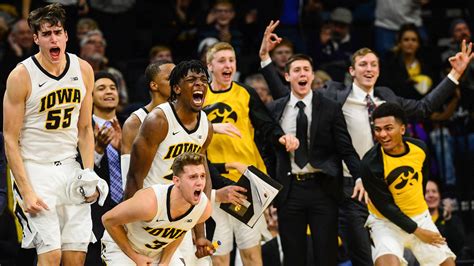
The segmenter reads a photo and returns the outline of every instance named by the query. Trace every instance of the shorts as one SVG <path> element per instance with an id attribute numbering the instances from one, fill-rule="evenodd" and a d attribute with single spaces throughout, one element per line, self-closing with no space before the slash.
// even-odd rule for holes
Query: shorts
<path id="1" fill-rule="evenodd" d="M 242 250 L 254 247 L 260 245 L 262 231 L 266 226 L 263 216 L 259 218 L 259 219 L 253 228 L 251 228 L 224 211 L 220 208 L 220 204 L 212 200 L 212 217 L 216 224 L 215 230 L 212 242 L 221 241 L 221 245 L 217 249 L 214 255 L 220 256 L 229 254 L 233 248 L 234 234 L 237 247 L 238 249 Z"/>
<path id="2" fill-rule="evenodd" d="M 432 265 L 439 265 L 444 261 L 449 258 L 455 259 L 456 257 L 446 244 L 439 247 L 429 244 L 423 242 L 413 234 L 409 234 L 390 221 L 384 218 L 378 218 L 372 214 L 370 214 L 365 225 L 369 230 L 373 242 L 372 251 L 372 258 L 374 263 L 378 257 L 388 254 L 392 254 L 398 257 L 402 265 L 407 265 L 407 261 L 403 257 L 404 247 L 410 249 L 420 264 L 425 266 Z M 429 212 L 425 211 L 423 214 L 410 218 L 417 223 L 419 227 L 425 229 L 436 232 L 439 232 L 436 226 L 432 221 Z"/>
<path id="3" fill-rule="evenodd" d="M 15 183 L 14 190 L 15 198 L 17 202 L 15 212 L 23 228 L 22 248 L 36 248 L 38 254 L 48 252 L 56 249 L 87 252 L 88 244 L 96 241 L 92 229 L 91 206 L 87 204 L 81 205 L 75 205 L 67 204 L 66 193 L 66 189 L 68 181 L 81 167 L 79 163 L 73 158 L 63 160 L 52 163 L 41 163 L 30 161 L 25 161 L 24 165 L 26 173 L 35 192 L 47 205 L 49 209 L 32 216 L 21 209 L 22 199 Z M 14 182 L 13 173 L 12 178 Z"/>
<path id="4" fill-rule="evenodd" d="M 101 257 L 103 261 L 106 265 L 134 266 L 136 265 L 134 261 L 127 256 L 113 240 L 106 230 L 101 240 Z M 184 261 L 178 248 L 175 252 L 172 257 L 169 265 L 174 266 L 180 266 L 187 265 Z M 156 257 L 151 265 L 158 265 L 161 256 L 161 252 Z"/>

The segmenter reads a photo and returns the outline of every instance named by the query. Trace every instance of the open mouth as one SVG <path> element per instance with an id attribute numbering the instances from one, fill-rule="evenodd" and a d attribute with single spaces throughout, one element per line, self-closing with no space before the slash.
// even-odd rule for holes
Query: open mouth
<path id="1" fill-rule="evenodd" d="M 306 86 L 308 82 L 309 81 L 303 80 L 301 81 L 300 82 L 299 80 L 298 85 L 302 86 Z"/>
<path id="2" fill-rule="evenodd" d="M 59 57 L 60 52 L 60 48 L 56 47 L 50 49 L 50 53 L 52 57 Z"/>
<path id="3" fill-rule="evenodd" d="M 194 191 L 194 195 L 196 198 L 200 197 L 200 195 L 202 191 L 200 190 L 196 190 Z"/>
<path id="4" fill-rule="evenodd" d="M 204 95 L 203 91 L 195 91 L 192 96 L 193 98 L 193 102 L 198 105 L 199 105 L 203 104 L 204 96 Z"/>
<path id="5" fill-rule="evenodd" d="M 230 79 L 232 75 L 232 72 L 230 71 L 226 71 L 222 73 L 222 76 L 227 79 Z"/>

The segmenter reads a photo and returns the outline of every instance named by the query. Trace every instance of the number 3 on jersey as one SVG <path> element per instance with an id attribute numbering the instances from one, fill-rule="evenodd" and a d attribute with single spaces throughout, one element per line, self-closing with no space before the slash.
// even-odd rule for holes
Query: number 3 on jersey
<path id="1" fill-rule="evenodd" d="M 60 109 L 48 110 L 47 115 L 45 126 L 46 129 L 51 130 L 55 130 L 61 128 L 66 128 L 70 127 L 71 123 L 71 119 L 72 111 L 74 110 L 74 106 L 70 108 Z"/>

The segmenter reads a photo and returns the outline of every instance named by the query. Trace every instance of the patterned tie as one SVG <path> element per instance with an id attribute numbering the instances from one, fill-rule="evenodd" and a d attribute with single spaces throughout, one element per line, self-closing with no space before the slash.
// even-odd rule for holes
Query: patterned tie
<path id="1" fill-rule="evenodd" d="M 109 182 L 111 198 L 115 203 L 119 203 L 122 199 L 123 193 L 122 182 L 120 162 L 120 157 L 118 152 L 110 143 L 106 148 L 106 152 L 108 160 L 109 172 L 109 176 L 110 180 Z M 106 126 L 109 127 L 111 126 L 111 122 L 106 122 Z"/>
<path id="2" fill-rule="evenodd" d="M 299 168 L 303 168 L 307 164 L 309 160 L 308 151 L 308 143 L 307 139 L 308 121 L 307 117 L 304 111 L 305 105 L 301 100 L 296 105 L 299 109 L 297 117 L 296 136 L 299 140 L 300 144 L 297 150 L 295 150 L 295 162 Z"/>
<path id="3" fill-rule="evenodd" d="M 372 114 L 376 107 L 375 103 L 374 102 L 370 96 L 370 94 L 367 94 L 365 98 L 366 104 L 367 107 L 369 120 L 371 131 L 372 136 L 374 136 L 373 130 L 374 124 L 372 117 Z"/>

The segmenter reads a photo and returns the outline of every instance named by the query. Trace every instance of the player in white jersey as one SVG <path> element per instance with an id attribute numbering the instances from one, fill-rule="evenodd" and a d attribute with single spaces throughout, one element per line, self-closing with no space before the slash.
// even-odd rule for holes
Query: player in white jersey
<path id="1" fill-rule="evenodd" d="M 169 101 L 152 110 L 141 125 L 140 130 L 132 146 L 129 171 L 127 175 L 127 182 L 124 196 L 128 198 L 144 186 L 148 186 L 156 183 L 170 183 L 171 165 L 174 158 L 187 151 L 192 151 L 204 154 L 207 147 L 211 140 L 213 132 L 205 114 L 201 110 L 205 95 L 209 77 L 205 67 L 200 61 L 193 60 L 180 62 L 172 71 L 169 78 L 170 82 L 171 94 Z M 203 224 L 198 224 L 194 230 L 196 238 L 195 243 L 199 254 L 203 256 L 209 254 L 206 247 L 213 245 L 205 237 Z M 209 174 L 204 191 L 209 199 L 210 196 L 211 183 Z M 194 250 L 188 248 L 183 256 L 188 257 L 188 261 L 193 261 Z M 184 243 L 192 243 L 189 233 L 188 239 Z M 206 163 L 206 172 L 208 172 Z"/>
<path id="2" fill-rule="evenodd" d="M 104 215 L 102 219 L 106 229 L 115 242 L 104 242 L 103 259 L 109 265 L 170 265 L 176 265 L 179 261 L 171 261 L 173 254 L 184 237 L 185 232 L 193 228 L 196 223 L 202 223 L 210 217 L 212 211 L 210 202 L 203 192 L 207 178 L 205 156 L 195 153 L 187 152 L 177 156 L 172 166 L 173 176 L 173 185 L 156 185 L 140 190 L 130 199 L 120 204 Z M 144 204 L 148 208 L 143 208 Z"/>
<path id="3" fill-rule="evenodd" d="M 145 106 L 133 112 L 123 125 L 121 147 L 121 156 L 122 176 L 127 177 L 128 169 L 130 162 L 130 154 L 133 142 L 138 133 L 140 127 L 148 113 L 158 105 L 166 102 L 170 95 L 171 90 L 169 84 L 169 77 L 172 70 L 175 66 L 172 62 L 164 60 L 159 60 L 148 65 L 145 71 L 145 76 L 149 89 L 151 97 L 151 101 Z"/>
<path id="4" fill-rule="evenodd" d="M 59 265 L 61 261 L 65 265 L 83 265 L 89 241 L 95 241 L 92 231 L 92 224 L 89 204 L 72 204 L 67 193 L 67 184 L 80 173 L 86 173 L 75 159 L 78 147 L 84 168 L 93 169 L 94 138 L 91 123 L 93 72 L 89 64 L 74 55 L 65 52 L 68 37 L 64 27 L 66 13 L 59 4 L 53 4 L 32 11 L 29 16 L 28 23 L 34 34 L 34 41 L 39 47 L 38 53 L 22 62 L 11 72 L 8 79 L 4 102 L 4 129 L 6 152 L 13 176 L 16 195 L 21 208 L 19 212 L 23 219 L 23 235 L 22 246 L 26 248 L 36 248 L 39 265 Z M 98 196 L 98 191 L 93 188 L 88 197 L 84 197 L 84 202 L 94 202 Z"/>

